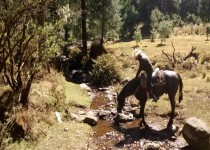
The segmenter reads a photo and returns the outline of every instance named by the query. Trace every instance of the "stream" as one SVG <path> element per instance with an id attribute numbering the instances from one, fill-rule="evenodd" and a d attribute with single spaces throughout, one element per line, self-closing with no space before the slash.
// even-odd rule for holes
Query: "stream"
<path id="1" fill-rule="evenodd" d="M 92 127 L 94 134 L 93 140 L 89 144 L 89 149 L 94 150 L 102 149 L 103 150 L 114 150 L 121 149 L 125 150 L 129 149 L 136 150 L 134 149 L 154 150 L 156 149 L 167 150 L 171 149 L 176 150 L 190 150 L 182 136 L 177 135 L 177 133 L 171 132 L 166 128 L 167 120 L 168 122 L 168 117 L 162 116 L 158 116 L 153 113 L 154 109 L 149 109 L 145 112 L 146 116 L 146 120 L 148 124 L 151 128 L 147 129 L 140 127 L 139 126 L 140 119 L 135 117 L 133 121 L 126 122 L 124 123 L 120 123 L 120 126 L 115 125 L 113 119 L 116 115 L 116 94 L 111 91 L 109 88 L 104 91 L 99 91 L 93 99 L 90 108 L 94 110 L 106 110 L 111 112 L 111 115 L 110 115 L 104 119 L 99 119 L 96 126 Z M 179 124 L 178 120 L 174 119 L 175 124 Z"/>

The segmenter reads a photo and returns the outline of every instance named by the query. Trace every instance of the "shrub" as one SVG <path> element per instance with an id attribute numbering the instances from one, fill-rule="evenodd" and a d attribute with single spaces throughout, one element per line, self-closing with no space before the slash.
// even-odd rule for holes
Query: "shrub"
<path id="1" fill-rule="evenodd" d="M 210 32 L 210 26 L 209 24 L 206 28 L 207 41 L 210 39 L 208 39 Z"/>
<path id="2" fill-rule="evenodd" d="M 192 79 L 198 77 L 198 74 L 194 72 L 190 74 L 189 77 L 190 78 Z"/>
<path id="3" fill-rule="evenodd" d="M 93 68 L 91 72 L 90 73 L 90 77 L 93 84 L 97 86 L 105 86 L 109 85 L 118 81 L 120 81 L 120 75 L 116 63 L 115 59 L 110 56 L 109 54 L 105 54 L 105 55 L 100 56 L 95 60 L 93 60 L 94 62 Z"/>
<path id="4" fill-rule="evenodd" d="M 137 28 L 134 33 L 134 36 L 133 37 L 136 42 L 136 47 L 142 39 L 141 29 L 139 29 Z"/>
<path id="5" fill-rule="evenodd" d="M 207 80 L 207 82 L 210 82 L 210 77 L 208 75 Z"/>
<path id="6" fill-rule="evenodd" d="M 81 50 L 77 47 L 76 47 L 71 50 L 70 51 L 69 56 L 69 60 L 72 61 L 76 61 L 77 60 L 79 55 L 81 54 Z"/>
<path id="7" fill-rule="evenodd" d="M 205 53 L 205 54 L 202 55 L 200 59 L 201 64 L 205 64 L 206 62 L 210 62 L 210 54 Z"/>
<path id="8" fill-rule="evenodd" d="M 206 72 L 203 72 L 202 74 L 202 78 L 205 78 L 206 76 Z"/>

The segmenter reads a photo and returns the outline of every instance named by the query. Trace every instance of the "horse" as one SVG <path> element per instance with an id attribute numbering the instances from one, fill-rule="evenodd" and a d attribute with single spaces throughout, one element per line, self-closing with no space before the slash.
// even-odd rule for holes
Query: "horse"
<path id="1" fill-rule="evenodd" d="M 160 97 L 161 96 L 165 93 L 169 95 L 168 96 L 170 100 L 171 108 L 171 112 L 169 121 L 167 125 L 167 129 L 168 128 L 172 127 L 173 123 L 173 119 L 175 116 L 175 97 L 178 90 L 179 88 L 179 104 L 183 98 L 182 90 L 183 88 L 183 84 L 181 76 L 177 73 L 173 71 L 168 70 L 164 70 L 163 72 L 162 70 L 162 76 L 164 79 L 164 83 L 162 84 L 158 84 L 157 81 L 161 78 L 158 76 L 153 76 L 152 79 L 152 83 L 154 84 L 155 92 L 156 96 Z M 144 76 L 143 77 L 141 72 L 140 76 L 131 80 L 122 88 L 120 92 L 117 96 L 117 113 L 121 113 L 123 108 L 125 104 L 125 99 L 130 96 L 133 95 L 140 101 L 140 107 L 141 105 L 140 111 L 140 115 L 141 121 L 139 124 L 140 126 L 144 125 L 145 127 L 149 127 L 145 121 L 144 114 L 144 110 L 146 103 L 149 94 L 147 94 L 148 89 L 141 84 L 142 81 L 145 81 Z M 150 99 L 151 97 L 151 93 L 149 97 Z"/>

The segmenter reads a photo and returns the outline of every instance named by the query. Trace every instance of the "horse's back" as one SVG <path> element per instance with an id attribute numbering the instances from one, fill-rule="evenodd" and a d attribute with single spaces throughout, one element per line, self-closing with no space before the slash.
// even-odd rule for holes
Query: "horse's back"
<path id="1" fill-rule="evenodd" d="M 165 85 L 166 83 L 166 87 L 169 91 L 170 89 L 170 92 L 174 92 L 172 91 L 176 92 L 179 86 L 180 82 L 180 80 L 178 75 L 175 71 L 165 70 L 164 69 L 165 83 L 166 81 Z"/>
<path id="2" fill-rule="evenodd" d="M 167 78 L 168 80 L 172 80 L 175 81 L 173 80 L 179 81 L 179 77 L 177 73 L 174 71 L 168 70 L 164 70 L 164 74 L 165 78 Z"/>

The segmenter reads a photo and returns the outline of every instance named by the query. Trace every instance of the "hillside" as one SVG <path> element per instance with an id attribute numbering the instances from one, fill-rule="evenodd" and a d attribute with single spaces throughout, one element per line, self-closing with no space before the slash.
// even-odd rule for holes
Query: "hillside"
<path id="1" fill-rule="evenodd" d="M 25 139 L 13 143 L 11 138 L 4 139 L 5 149 L 79 149 L 87 149 L 93 138 L 93 129 L 86 124 L 72 121 L 69 116 L 71 112 L 76 112 L 89 109 L 91 98 L 88 96 L 86 91 L 81 90 L 78 84 L 65 81 L 62 75 L 54 71 L 49 74 L 43 72 L 38 81 L 33 84 L 30 95 L 30 103 L 28 112 L 27 112 L 31 119 L 30 120 L 29 129 Z M 191 66 L 183 69 L 183 65 L 179 65 L 174 69 L 182 76 L 184 87 L 184 99 L 177 110 L 178 116 L 175 120 L 176 123 L 181 123 L 187 118 L 194 116 L 206 122 L 210 127 L 210 112 L 208 111 L 210 108 L 210 66 L 209 62 L 210 58 L 210 42 L 205 40 L 205 36 L 181 36 L 167 39 L 163 45 L 159 45 L 161 41 L 158 39 L 152 44 L 149 39 L 142 40 L 139 46 L 151 59 L 158 67 L 167 64 L 165 57 L 162 53 L 162 51 L 171 55 L 174 49 L 182 56 L 186 56 L 191 51 L 192 47 L 196 47 L 195 53 L 199 55 L 198 60 L 190 59 L 186 64 Z M 129 42 L 125 42 L 109 43 L 105 45 L 109 53 L 112 53 L 121 69 L 122 78 L 129 77 L 134 77 L 138 64 L 130 57 L 133 49 L 137 44 L 133 41 Z M 147 111 L 149 120 L 153 120 L 153 126 L 159 126 L 159 118 L 156 116 L 167 114 L 170 110 L 170 106 L 166 94 L 156 103 L 148 102 L 147 104 L 148 110 Z M 58 123 L 55 112 L 60 112 L 62 117 L 62 123 Z M 119 90 L 122 87 L 118 85 L 113 85 Z M 111 144 L 110 147 L 114 147 L 115 142 Z M 135 122 L 133 126 L 138 126 Z M 103 128 L 108 128 L 108 126 L 103 126 Z M 180 122 L 178 118 L 182 118 Z M 172 41 L 174 47 L 172 47 Z M 155 108 L 154 110 L 150 108 Z"/>

